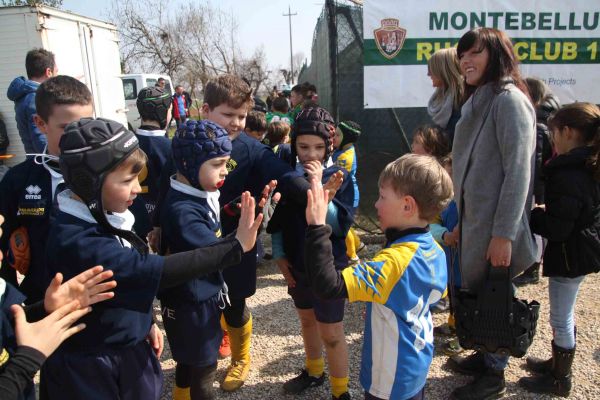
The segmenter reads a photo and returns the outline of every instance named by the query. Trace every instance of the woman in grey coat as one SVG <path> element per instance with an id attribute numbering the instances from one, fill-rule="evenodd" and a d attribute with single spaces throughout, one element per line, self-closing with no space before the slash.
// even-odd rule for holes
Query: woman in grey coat
<path id="1" fill-rule="evenodd" d="M 510 266 L 513 277 L 534 263 L 536 246 L 529 228 L 529 215 L 531 208 L 535 142 L 535 112 L 528 96 L 526 87 L 520 76 L 510 40 L 504 33 L 495 29 L 477 28 L 466 33 L 459 41 L 457 50 L 466 84 L 465 94 L 468 98 L 461 110 L 462 115 L 456 127 L 453 149 L 453 174 L 455 197 L 459 209 L 461 229 L 460 244 L 461 288 L 476 292 L 484 282 L 488 265 L 501 268 Z M 451 367 L 459 372 L 478 375 L 473 382 L 454 391 L 451 398 L 462 400 L 500 399 L 505 391 L 504 371 L 509 357 L 477 352 L 462 360 L 453 359 L 449 361 Z"/>

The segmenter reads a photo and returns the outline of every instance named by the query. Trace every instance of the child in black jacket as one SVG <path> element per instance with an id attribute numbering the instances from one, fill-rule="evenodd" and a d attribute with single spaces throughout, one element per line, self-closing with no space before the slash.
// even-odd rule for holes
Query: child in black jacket
<path id="1" fill-rule="evenodd" d="M 536 208 L 532 211 L 531 224 L 532 231 L 546 238 L 549 242 L 544 253 L 544 275 L 549 277 L 550 313 L 550 323 L 553 329 L 552 358 L 544 361 L 528 358 L 527 363 L 530 370 L 540 375 L 521 379 L 519 383 L 529 391 L 537 393 L 549 393 L 565 397 L 569 395 L 571 388 L 571 368 L 575 352 L 574 308 L 579 287 L 586 274 L 600 271 L 600 109 L 595 105 L 588 103 L 575 103 L 565 106 L 549 119 L 549 127 L 552 133 L 552 139 L 557 156 L 548 163 L 545 170 L 545 206 Z"/>

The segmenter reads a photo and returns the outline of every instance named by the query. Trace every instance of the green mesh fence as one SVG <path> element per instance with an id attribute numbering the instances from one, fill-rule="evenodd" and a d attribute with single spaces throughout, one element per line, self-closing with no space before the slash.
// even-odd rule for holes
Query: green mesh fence
<path id="1" fill-rule="evenodd" d="M 363 133 L 357 144 L 358 162 L 357 178 L 361 195 L 360 208 L 360 215 L 374 217 L 374 205 L 378 194 L 377 179 L 380 172 L 386 164 L 409 151 L 412 134 L 416 127 L 430 121 L 425 108 L 383 109 L 363 109 L 363 43 L 362 7 L 335 4 L 330 8 L 326 3 L 314 31 L 311 55 L 311 64 L 300 72 L 299 82 L 309 81 L 317 86 L 320 104 L 332 112 L 337 120 L 353 120 L 361 125 Z M 329 18 L 328 10 L 333 10 L 334 18 Z M 402 91 L 401 87 L 387 89 Z"/>

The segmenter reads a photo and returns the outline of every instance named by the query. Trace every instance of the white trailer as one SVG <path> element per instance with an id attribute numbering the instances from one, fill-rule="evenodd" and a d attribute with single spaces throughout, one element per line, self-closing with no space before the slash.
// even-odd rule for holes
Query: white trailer
<path id="1" fill-rule="evenodd" d="M 93 95 L 94 111 L 95 116 L 113 119 L 127 126 L 126 110 L 122 84 L 118 34 L 115 25 L 45 6 L 19 6 L 15 7 L 0 7 L 0 112 L 8 130 L 10 141 L 8 153 L 17 155 L 7 164 L 12 165 L 25 159 L 24 150 L 18 133 L 14 116 L 14 103 L 6 97 L 8 86 L 15 77 L 26 76 L 25 63 L 26 52 L 34 48 L 44 48 L 54 53 L 59 74 L 75 77 L 87 85 Z"/>

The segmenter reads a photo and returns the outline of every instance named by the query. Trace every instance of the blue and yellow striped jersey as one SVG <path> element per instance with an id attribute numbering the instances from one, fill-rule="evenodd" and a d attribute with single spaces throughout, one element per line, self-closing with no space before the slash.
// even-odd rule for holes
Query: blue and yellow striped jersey
<path id="1" fill-rule="evenodd" d="M 446 291 L 447 275 L 445 254 L 429 232 L 417 232 L 403 236 L 379 252 L 374 258 L 343 270 L 342 275 L 347 288 L 349 300 L 368 302 L 367 307 L 360 379 L 362 386 L 372 395 L 385 399 L 401 399 L 410 398 L 421 390 L 425 383 L 433 355 L 433 325 L 430 310 L 430 306 L 440 300 Z"/>

